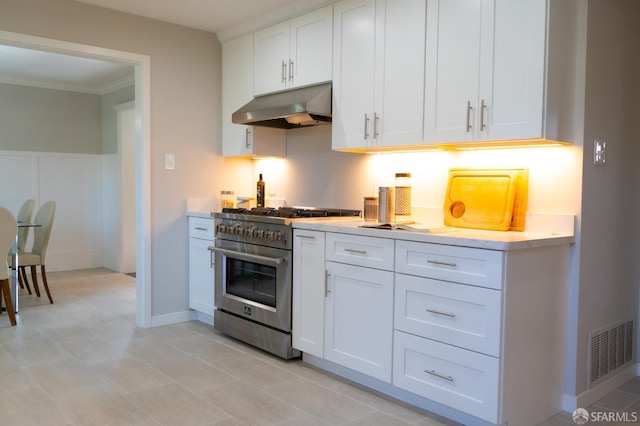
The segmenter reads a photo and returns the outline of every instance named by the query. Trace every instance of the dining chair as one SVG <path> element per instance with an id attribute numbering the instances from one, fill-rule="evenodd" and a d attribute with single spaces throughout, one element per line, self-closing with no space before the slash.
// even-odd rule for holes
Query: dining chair
<path id="1" fill-rule="evenodd" d="M 15 218 L 11 212 L 4 207 L 0 207 L 0 253 L 6 253 L 10 251 L 12 245 L 16 238 L 17 232 L 17 223 Z M 11 325 L 15 327 L 16 323 L 15 313 L 11 297 L 9 278 L 10 274 L 6 256 L 0 256 L 0 284 L 1 288 L 0 301 L 0 311 L 1 313 L 2 299 L 4 298 Z"/>
<path id="2" fill-rule="evenodd" d="M 28 282 L 25 269 L 28 265 L 31 269 L 31 275 L 35 292 L 38 297 L 40 297 L 40 292 L 37 277 L 36 267 L 40 265 L 41 274 L 44 287 L 49 299 L 50 303 L 53 303 L 46 276 L 45 264 L 48 245 L 56 208 L 56 203 L 53 201 L 48 201 L 41 205 L 36 214 L 33 222 L 39 226 L 34 227 L 34 239 L 31 251 L 20 252 L 18 256 L 18 264 L 22 274 L 26 286 L 28 287 Z"/>
<path id="3" fill-rule="evenodd" d="M 35 200 L 29 199 L 24 202 L 19 211 L 17 217 L 17 221 L 20 223 L 31 223 L 33 212 L 35 205 Z M 18 233 L 17 248 L 18 252 L 24 252 L 30 227 L 18 227 Z M 19 270 L 18 279 L 20 287 L 25 288 L 24 284 L 25 280 Z M 27 281 L 26 287 L 29 293 L 32 294 L 31 289 Z"/>

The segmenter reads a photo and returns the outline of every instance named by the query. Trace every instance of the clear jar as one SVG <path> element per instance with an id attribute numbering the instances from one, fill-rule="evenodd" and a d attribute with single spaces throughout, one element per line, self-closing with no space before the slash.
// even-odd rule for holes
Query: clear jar
<path id="1" fill-rule="evenodd" d="M 396 173 L 395 178 L 395 221 L 399 222 L 410 221 L 412 212 L 411 211 L 411 173 Z"/>
<path id="2" fill-rule="evenodd" d="M 221 208 L 235 208 L 235 195 L 234 191 L 228 190 L 222 190 L 220 193 L 220 198 Z"/>
<path id="3" fill-rule="evenodd" d="M 378 213 L 378 197 L 364 197 L 364 202 L 363 217 L 365 221 L 376 221 Z"/>

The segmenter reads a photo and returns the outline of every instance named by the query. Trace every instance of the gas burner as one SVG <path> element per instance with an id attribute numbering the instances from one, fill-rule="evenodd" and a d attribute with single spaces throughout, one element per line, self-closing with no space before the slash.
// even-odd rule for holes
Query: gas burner
<path id="1" fill-rule="evenodd" d="M 279 208 L 267 207 L 255 207 L 249 210 L 242 208 L 223 208 L 221 213 L 227 213 L 254 216 L 264 216 L 278 218 L 304 218 L 327 217 L 332 217 L 345 216 L 356 217 L 360 216 L 360 210 L 336 209 L 304 207 L 294 207 L 288 206 Z"/>

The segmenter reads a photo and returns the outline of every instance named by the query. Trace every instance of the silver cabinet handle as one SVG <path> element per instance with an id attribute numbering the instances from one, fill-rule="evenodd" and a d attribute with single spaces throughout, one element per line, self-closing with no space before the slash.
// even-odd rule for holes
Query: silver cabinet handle
<path id="1" fill-rule="evenodd" d="M 470 101 L 467 102 L 466 122 L 466 129 L 467 133 L 471 131 L 472 125 L 471 127 L 470 116 L 472 108 Z"/>
<path id="2" fill-rule="evenodd" d="M 485 130 L 486 126 L 484 122 L 484 113 L 487 106 L 484 99 L 481 100 L 480 113 L 480 129 L 481 131 Z"/>
<path id="3" fill-rule="evenodd" d="M 374 111 L 374 139 L 377 139 L 379 135 L 378 130 L 378 125 L 379 119 L 380 117 Z"/>
<path id="4" fill-rule="evenodd" d="M 327 295 L 331 292 L 330 291 L 328 287 L 328 280 L 330 276 L 330 273 L 327 271 L 325 271 L 325 298 L 329 296 Z"/>
<path id="5" fill-rule="evenodd" d="M 293 82 L 293 72 L 294 62 L 291 60 L 289 60 L 289 80 L 292 84 Z"/>
<path id="6" fill-rule="evenodd" d="M 352 253 L 362 254 L 366 254 L 367 253 L 366 250 L 360 250 L 348 248 L 345 248 L 344 251 Z"/>
<path id="7" fill-rule="evenodd" d="M 427 260 L 427 263 L 446 266 L 455 267 L 457 266 L 457 264 L 453 262 L 448 262 L 433 260 Z"/>
<path id="8" fill-rule="evenodd" d="M 245 131 L 245 148 L 248 149 L 250 148 L 250 131 L 248 126 Z"/>
<path id="9" fill-rule="evenodd" d="M 424 372 L 442 379 L 452 382 L 454 381 L 453 377 L 449 376 L 445 376 L 436 372 L 435 370 L 424 370 Z"/>
<path id="10" fill-rule="evenodd" d="M 281 81 L 283 84 L 286 83 L 286 64 L 284 60 L 281 63 Z"/>
<path id="11" fill-rule="evenodd" d="M 453 318 L 457 316 L 453 313 L 449 313 L 436 310 L 432 309 L 426 309 L 426 311 L 435 314 L 445 316 Z"/>
<path id="12" fill-rule="evenodd" d="M 210 252 L 210 269 L 213 269 L 215 264 L 215 255 L 213 251 L 211 249 Z"/>
<path id="13" fill-rule="evenodd" d="M 297 234 L 296 237 L 308 239 L 315 239 L 315 236 L 299 234 Z"/>
<path id="14" fill-rule="evenodd" d="M 205 231 L 209 230 L 206 228 L 200 227 L 196 227 L 193 229 L 201 231 Z"/>
<path id="15" fill-rule="evenodd" d="M 369 119 L 367 113 L 365 113 L 364 116 L 364 133 L 363 131 L 364 138 L 365 140 L 369 138 L 368 129 L 368 125 Z"/>

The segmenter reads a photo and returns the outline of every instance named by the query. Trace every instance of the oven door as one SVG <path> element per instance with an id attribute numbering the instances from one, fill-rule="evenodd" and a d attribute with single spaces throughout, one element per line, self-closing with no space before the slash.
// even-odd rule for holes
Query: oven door
<path id="1" fill-rule="evenodd" d="M 215 254 L 215 306 L 224 311 L 287 332 L 291 332 L 291 299 L 292 285 L 291 262 L 291 251 L 265 247 L 252 244 L 215 239 L 215 246 L 210 248 Z"/>

